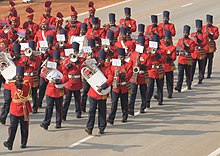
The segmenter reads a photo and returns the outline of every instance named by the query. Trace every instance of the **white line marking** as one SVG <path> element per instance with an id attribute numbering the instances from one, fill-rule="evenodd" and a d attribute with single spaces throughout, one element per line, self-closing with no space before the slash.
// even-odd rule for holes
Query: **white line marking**
<path id="1" fill-rule="evenodd" d="M 89 136 L 85 138 L 67 147 L 72 148 L 79 145 L 84 142 L 85 142 L 90 139 L 94 137 L 95 136 Z"/>
<path id="2" fill-rule="evenodd" d="M 105 9 L 116 6 L 122 4 L 133 1 L 134 0 L 126 0 L 121 2 L 120 2 L 106 6 L 96 9 L 96 11 L 104 10 Z M 88 12 L 85 12 L 78 14 L 78 16 L 82 16 L 88 14 Z M 70 16 L 66 17 L 62 19 L 66 20 L 70 19 Z"/>
<path id="3" fill-rule="evenodd" d="M 190 3 L 186 4 L 181 6 L 182 7 L 186 7 L 192 5 L 194 3 Z"/>
<path id="4" fill-rule="evenodd" d="M 208 155 L 209 156 L 218 156 L 220 153 L 220 148 L 216 149 L 215 151 Z"/>

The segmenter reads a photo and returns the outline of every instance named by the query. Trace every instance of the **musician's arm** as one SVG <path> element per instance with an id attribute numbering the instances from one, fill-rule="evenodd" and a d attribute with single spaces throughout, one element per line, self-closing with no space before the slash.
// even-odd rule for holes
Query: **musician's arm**
<path id="1" fill-rule="evenodd" d="M 136 21 L 132 19 L 131 22 L 131 30 L 129 31 L 133 32 L 136 32 L 137 27 L 136 22 Z"/>
<path id="2" fill-rule="evenodd" d="M 103 89 L 105 89 L 112 85 L 113 81 L 113 74 L 111 68 L 112 67 L 110 67 L 106 69 L 104 75 L 106 76 L 107 80 L 101 87 Z"/>
<path id="3" fill-rule="evenodd" d="M 215 30 L 213 35 L 213 39 L 216 40 L 217 40 L 219 36 L 219 32 L 218 27 L 215 27 Z"/>

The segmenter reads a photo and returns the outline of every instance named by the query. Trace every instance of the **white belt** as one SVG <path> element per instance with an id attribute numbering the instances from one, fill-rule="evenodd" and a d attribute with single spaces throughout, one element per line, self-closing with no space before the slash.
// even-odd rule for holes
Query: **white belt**
<path id="1" fill-rule="evenodd" d="M 203 47 L 199 46 L 195 46 L 196 51 L 197 50 L 200 50 L 205 49 Z"/>
<path id="2" fill-rule="evenodd" d="M 33 76 L 33 72 L 26 72 L 25 71 L 24 76 Z"/>
<path id="3" fill-rule="evenodd" d="M 160 67 L 159 65 L 152 65 L 152 68 L 157 69 L 161 68 Z"/>
<path id="4" fill-rule="evenodd" d="M 139 74 L 142 74 L 146 72 L 142 70 L 141 70 L 140 69 Z"/>
<path id="5" fill-rule="evenodd" d="M 126 82 L 123 82 L 119 83 L 119 85 L 126 85 L 128 83 Z"/>
<path id="6" fill-rule="evenodd" d="M 76 79 L 81 77 L 81 75 L 69 75 L 67 76 L 71 79 Z"/>
<path id="7" fill-rule="evenodd" d="M 186 52 L 179 52 L 179 55 L 183 55 L 186 56 L 190 53 Z"/>

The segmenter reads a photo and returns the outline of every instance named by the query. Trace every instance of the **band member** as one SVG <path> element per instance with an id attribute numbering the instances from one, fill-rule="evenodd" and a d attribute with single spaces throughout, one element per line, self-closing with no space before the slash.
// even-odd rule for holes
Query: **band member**
<path id="1" fill-rule="evenodd" d="M 88 94 L 89 98 L 90 105 L 89 116 L 89 117 L 87 122 L 85 131 L 89 134 L 87 135 L 92 135 L 93 127 L 94 129 L 95 118 L 97 106 L 98 106 L 98 122 L 99 134 L 103 134 L 107 124 L 106 121 L 106 102 L 108 95 L 100 95 L 91 87 Z M 98 91 L 101 92 L 102 90 L 107 88 L 112 85 L 113 80 L 113 76 L 110 67 L 106 67 L 104 61 L 105 63 L 106 56 L 106 52 L 102 50 L 99 51 L 98 60 L 99 64 L 98 67 L 105 76 L 107 80 L 103 85 L 99 86 L 98 87 Z"/>
<path id="2" fill-rule="evenodd" d="M 26 148 L 27 143 L 28 139 L 29 123 L 29 113 L 31 113 L 31 106 L 29 100 L 28 100 L 30 96 L 31 91 L 31 87 L 28 81 L 29 80 L 23 80 L 24 74 L 24 67 L 22 66 L 17 66 L 16 69 L 16 80 L 10 81 L 9 86 L 10 84 L 11 92 L 11 96 L 12 100 L 10 108 L 10 125 L 8 129 L 9 135 L 8 139 L 3 144 L 4 146 L 8 148 L 8 150 L 12 150 L 14 141 L 16 134 L 18 125 L 20 122 L 21 132 L 21 148 Z"/>
<path id="3" fill-rule="evenodd" d="M 11 20 L 11 27 L 10 25 L 11 28 L 9 32 L 8 33 L 8 40 L 9 40 L 11 44 L 15 41 L 17 40 L 18 36 L 18 34 L 17 33 L 19 28 L 18 19 L 17 17 L 12 17 Z"/>
<path id="4" fill-rule="evenodd" d="M 98 50 L 95 46 L 95 40 L 93 39 L 89 39 L 88 42 L 88 46 L 90 46 L 92 51 L 92 53 L 85 52 L 84 58 L 87 59 L 96 58 L 94 59 L 98 60 Z M 82 80 L 83 84 L 82 97 L 82 111 L 85 112 L 86 112 L 86 105 L 88 94 L 90 87 L 89 83 L 83 78 L 83 82 Z"/>
<path id="5" fill-rule="evenodd" d="M 32 39 L 33 40 L 36 34 L 39 29 L 39 25 L 34 22 L 33 23 L 34 11 L 31 7 L 29 7 L 26 9 L 27 17 L 28 27 L 29 31 L 28 38 Z"/>
<path id="6" fill-rule="evenodd" d="M 101 38 L 105 38 L 105 33 L 104 29 L 100 28 L 99 29 L 98 20 L 100 18 L 96 17 L 93 17 L 92 20 L 92 28 L 88 29 L 87 33 L 86 34 L 86 38 L 89 39 L 93 39 L 97 42 L 95 43 L 100 45 L 101 43 Z"/>
<path id="7" fill-rule="evenodd" d="M 19 26 L 20 24 L 20 18 L 17 14 L 17 11 L 14 6 L 15 6 L 15 3 L 13 1 L 9 1 L 9 10 L 7 11 L 9 11 L 7 16 L 4 17 L 4 19 L 8 21 L 8 25 L 6 26 L 11 26 L 11 23 L 12 17 L 16 17 L 17 18 L 17 22 Z"/>
<path id="8" fill-rule="evenodd" d="M 126 53 L 126 60 L 125 60 L 126 62 L 129 61 L 130 54 L 135 50 L 135 43 L 133 41 L 129 40 L 127 40 L 127 29 L 123 27 L 121 27 L 120 30 L 120 34 L 118 42 L 115 43 L 115 46 L 118 48 L 124 48 Z"/>
<path id="9" fill-rule="evenodd" d="M 138 24 L 138 37 L 143 36 L 145 39 L 145 44 L 144 44 L 146 48 L 149 46 L 149 39 L 146 35 L 145 37 L 144 31 L 145 33 L 145 25 L 143 24 Z M 133 41 L 137 43 L 139 42 Z"/>
<path id="10" fill-rule="evenodd" d="M 5 81 L 4 84 L 4 102 L 1 113 L 0 118 L 0 120 L 1 124 L 5 125 L 7 116 L 9 112 L 10 106 L 11 100 L 12 102 L 11 93 L 11 89 L 8 81 Z M 12 54 L 11 54 L 13 59 L 14 64 L 18 66 L 24 66 L 23 59 L 22 61 L 20 53 L 21 51 L 21 46 L 17 43 L 15 42 L 13 45 Z M 10 53 L 12 52 L 8 52 Z"/>
<path id="11" fill-rule="evenodd" d="M 206 34 L 207 34 L 208 38 L 208 42 L 207 46 L 208 52 L 207 50 L 206 55 L 207 57 L 205 59 L 204 68 L 204 72 L 207 64 L 208 62 L 208 67 L 207 78 L 211 78 L 212 71 L 212 67 L 213 63 L 214 53 L 216 50 L 216 44 L 215 40 L 217 40 L 219 36 L 219 32 L 218 27 L 213 25 L 213 16 L 211 15 L 206 15 L 206 20 L 207 24 L 202 27 L 202 32 Z"/>
<path id="12" fill-rule="evenodd" d="M 88 28 L 86 27 L 88 27 L 86 23 L 82 23 L 80 29 L 80 36 L 82 36 L 86 35 L 86 34 L 88 30 Z"/>
<path id="13" fill-rule="evenodd" d="M 51 7 L 52 2 L 50 1 L 46 1 L 45 4 L 45 10 L 44 8 L 45 12 L 41 18 L 40 19 L 39 25 L 41 25 L 46 19 L 48 21 L 48 25 L 51 26 L 51 25 L 55 26 L 56 24 L 56 18 L 52 16 L 51 15 L 52 8 Z"/>
<path id="14" fill-rule="evenodd" d="M 161 44 L 161 48 L 165 50 L 166 55 L 166 59 L 164 64 L 163 62 L 163 68 L 165 73 L 166 79 L 166 83 L 168 95 L 168 98 L 172 98 L 174 81 L 174 75 L 173 73 L 176 68 L 175 67 L 174 61 L 176 60 L 176 47 L 172 45 L 172 32 L 168 30 L 165 30 L 164 35 L 164 41 L 162 45 Z"/>
<path id="15" fill-rule="evenodd" d="M 45 95 L 46 89 L 48 82 L 48 81 L 44 75 L 43 76 L 44 66 L 41 70 L 40 76 L 39 91 L 38 107 L 41 108 L 42 108 L 42 103 Z M 46 39 L 48 44 L 48 51 L 47 49 L 43 57 L 43 60 L 47 60 L 45 59 L 51 60 L 53 57 L 54 47 L 53 45 L 54 41 L 54 37 L 49 35 L 48 35 Z"/>
<path id="16" fill-rule="evenodd" d="M 57 33 L 58 35 L 59 33 L 59 31 L 63 29 L 64 29 L 63 26 L 63 17 L 64 17 L 62 13 L 60 12 L 58 12 L 56 16 L 56 25 L 55 30 Z"/>
<path id="17" fill-rule="evenodd" d="M 150 37 L 149 38 L 150 40 L 153 36 L 154 35 L 156 34 L 159 35 L 160 39 L 162 39 L 163 35 L 163 29 L 162 27 L 158 25 L 158 16 L 156 15 L 151 15 L 151 20 L 152 24 L 147 26 L 145 34 Z"/>
<path id="18" fill-rule="evenodd" d="M 157 93 L 158 99 L 157 97 L 158 105 L 162 105 L 163 103 L 163 92 L 164 78 L 164 74 L 163 63 L 165 63 L 166 59 L 166 54 L 165 50 L 161 48 L 160 43 L 160 39 L 159 35 L 155 34 L 157 35 L 153 35 L 151 42 L 152 41 L 157 43 L 157 49 L 155 46 L 154 48 L 150 47 L 149 46 L 148 50 L 150 54 L 150 57 L 152 65 L 152 68 L 148 71 L 149 73 L 149 77 L 150 77 L 148 90 L 147 101 L 147 108 L 150 108 L 150 103 L 154 90 L 154 85 L 156 80 L 157 88 Z"/>
<path id="19" fill-rule="evenodd" d="M 94 2 L 90 1 L 89 1 L 88 5 L 89 9 L 88 11 L 89 13 L 89 17 L 88 17 L 84 19 L 84 23 L 86 23 L 88 27 L 88 29 L 91 29 L 93 27 L 92 24 L 92 18 L 95 17 L 95 12 L 96 10 L 94 6 Z M 101 22 L 100 18 L 99 20 L 98 18 L 98 23 L 97 27 L 100 28 Z"/>
<path id="20" fill-rule="evenodd" d="M 191 90 L 191 73 L 192 59 L 191 55 L 194 51 L 195 45 L 194 46 L 194 41 L 189 38 L 190 30 L 190 26 L 186 25 L 185 24 L 183 31 L 183 38 L 179 39 L 176 46 L 178 48 L 177 51 L 177 55 L 179 55 L 178 60 L 178 79 L 177 84 L 175 88 L 178 92 L 181 92 L 182 84 L 183 82 L 184 72 L 184 70 L 186 74 L 186 78 L 187 86 L 188 90 Z"/>
<path id="21" fill-rule="evenodd" d="M 38 70 L 41 63 L 41 59 L 40 55 L 36 55 L 35 52 L 33 52 L 35 49 L 35 43 L 34 41 L 30 41 L 28 42 L 30 49 L 31 47 L 32 52 L 30 51 L 29 53 L 26 49 L 25 55 L 28 55 L 21 58 L 23 60 L 25 65 L 24 80 L 28 80 L 30 82 L 31 88 L 31 94 L 33 105 L 33 113 L 37 113 L 38 109 L 38 97 L 37 92 L 39 85 Z"/>
<path id="22" fill-rule="evenodd" d="M 138 86 L 140 86 L 141 99 L 141 103 L 140 112 L 143 113 L 146 106 L 147 100 L 147 85 L 149 82 L 148 70 L 151 68 L 150 63 L 151 65 L 149 54 L 146 53 L 147 47 L 145 47 L 145 40 L 144 36 L 140 36 L 139 38 L 138 36 L 138 45 L 143 46 L 144 46 L 144 48 L 143 53 L 135 51 L 131 53 L 130 58 L 130 63 L 132 66 L 133 74 L 130 80 L 131 86 L 131 93 L 129 107 L 129 114 L 133 116 L 134 116 L 134 111 L 135 103 L 137 92 Z"/>
<path id="23" fill-rule="evenodd" d="M 111 66 L 112 74 L 114 75 L 113 86 L 111 96 L 112 105 L 111 106 L 111 110 L 107 120 L 107 122 L 113 125 L 116 114 L 118 103 L 119 97 L 121 102 L 122 116 L 122 122 L 127 122 L 128 112 L 128 89 L 131 89 L 129 88 L 128 87 L 129 79 L 130 79 L 132 75 L 132 71 L 131 66 L 128 62 L 127 64 L 124 60 L 125 58 L 125 51 L 123 48 L 119 48 L 117 49 L 118 55 L 118 59 L 122 60 L 121 61 L 121 66 Z"/>
<path id="24" fill-rule="evenodd" d="M 195 48 L 193 53 L 192 54 L 193 61 L 192 64 L 192 76 L 191 80 L 193 81 L 195 70 L 197 62 L 198 62 L 199 68 L 198 84 L 201 84 L 203 79 L 204 79 L 204 61 L 206 57 L 205 51 L 208 51 L 207 47 L 207 34 L 203 33 L 202 32 L 202 20 L 196 20 L 195 23 L 196 23 L 196 27 L 197 31 L 190 34 L 191 38 L 193 38 L 195 44 Z"/>
<path id="25" fill-rule="evenodd" d="M 72 94 L 74 95 L 76 112 L 76 116 L 77 118 L 81 118 L 81 98 L 81 94 L 80 90 L 82 89 L 82 85 L 81 70 L 84 59 L 77 56 L 79 52 L 79 43 L 75 42 L 73 42 L 72 45 L 73 51 L 74 49 L 74 54 L 71 54 L 65 61 L 64 59 L 64 64 L 66 68 L 69 79 L 66 84 L 65 87 L 66 95 L 65 95 L 63 111 L 62 115 L 64 122 L 66 119 L 66 118 L 70 104 L 72 98 Z"/>
<path id="26" fill-rule="evenodd" d="M 128 34 L 131 34 L 132 32 L 136 32 L 137 26 L 136 27 L 136 22 L 135 20 L 131 18 L 131 8 L 126 7 L 124 8 L 125 18 L 121 19 L 120 19 L 119 23 L 120 27 L 122 27 L 127 28 L 128 32 Z"/>
<path id="27" fill-rule="evenodd" d="M 114 15 L 114 13 L 110 13 L 109 16 L 109 23 L 104 25 L 103 27 L 106 33 L 106 35 L 107 35 L 109 31 L 113 31 L 114 33 L 114 42 L 117 42 L 117 39 L 119 35 L 120 30 L 119 26 L 116 25 L 115 13 Z"/>
<path id="28" fill-rule="evenodd" d="M 60 65 L 60 51 L 56 50 L 55 49 L 53 57 L 53 61 L 57 64 L 57 68 L 56 69 L 63 74 L 63 77 L 61 79 L 57 78 L 55 78 L 49 81 L 49 82 L 46 89 L 46 100 L 47 106 L 45 112 L 45 117 L 43 121 L 40 125 L 40 126 L 46 130 L 47 130 L 51 122 L 52 115 L 53 113 L 53 108 L 55 104 L 56 110 L 56 124 L 55 128 L 61 128 L 62 116 L 62 107 L 64 92 L 64 87 L 60 88 L 57 87 L 57 85 L 66 83 L 68 79 L 67 74 L 67 72 L 65 68 L 61 63 Z"/>
<path id="29" fill-rule="evenodd" d="M 71 19 L 68 23 L 65 28 L 68 32 L 68 36 L 70 37 L 73 36 L 79 36 L 80 34 L 80 30 L 82 22 L 81 24 L 81 22 L 77 20 L 78 16 L 78 14 L 74 7 L 72 6 L 71 5 L 71 10 L 70 15 Z"/>
<path id="30" fill-rule="evenodd" d="M 170 12 L 165 10 L 164 12 L 163 10 L 163 22 L 158 25 L 161 26 L 163 29 L 163 35 L 165 35 L 165 31 L 170 31 L 173 38 L 176 34 L 176 32 L 174 24 L 169 22 L 170 18 Z"/>

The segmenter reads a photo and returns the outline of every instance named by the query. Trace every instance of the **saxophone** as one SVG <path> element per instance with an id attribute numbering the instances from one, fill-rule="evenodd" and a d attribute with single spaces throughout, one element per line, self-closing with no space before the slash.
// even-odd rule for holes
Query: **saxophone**
<path id="1" fill-rule="evenodd" d="M 113 80 L 113 89 L 116 89 L 118 84 L 118 79 L 119 71 L 118 66 L 116 66 Z"/>
<path id="2" fill-rule="evenodd" d="M 140 61 L 140 56 L 139 52 L 136 58 L 135 68 L 134 66 L 133 69 L 133 74 L 132 79 L 132 83 L 136 83 L 137 81 L 137 77 L 140 70 L 140 68 L 138 67 L 140 63 L 139 59 Z"/>

